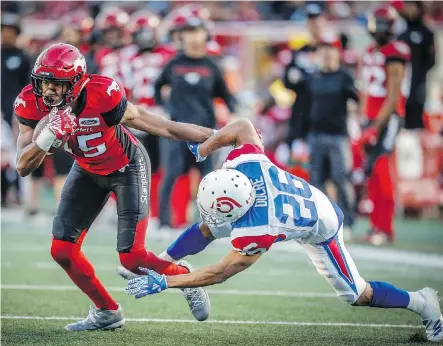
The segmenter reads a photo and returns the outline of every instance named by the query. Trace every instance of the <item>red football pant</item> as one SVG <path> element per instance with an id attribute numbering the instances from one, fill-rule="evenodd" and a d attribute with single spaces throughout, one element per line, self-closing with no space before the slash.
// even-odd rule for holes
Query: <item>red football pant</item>
<path id="1" fill-rule="evenodd" d="M 125 268 L 135 273 L 140 274 L 139 267 L 142 267 L 153 270 L 161 274 L 172 275 L 187 274 L 188 270 L 185 268 L 159 258 L 153 253 L 145 249 L 145 240 L 148 221 L 148 217 L 146 217 L 137 223 L 136 228 L 134 242 L 132 247 L 128 253 L 119 253 L 120 261 Z"/>
<path id="2" fill-rule="evenodd" d="M 96 275 L 92 265 L 81 250 L 81 246 L 87 230 L 84 230 L 76 243 L 60 240 L 52 239 L 51 254 L 54 259 L 65 271 L 71 279 L 93 302 L 97 308 L 112 310 L 119 308 L 117 304 L 106 290 Z M 119 255 L 121 264 L 129 270 L 136 273 L 140 273 L 139 267 L 143 267 L 154 270 L 161 274 L 172 275 L 187 274 L 188 270 L 185 268 L 161 259 L 151 252 L 146 250 L 145 245 L 145 239 L 148 217 L 137 223 L 135 235 L 134 244 L 129 253 L 120 253 Z"/>
<path id="3" fill-rule="evenodd" d="M 373 168 L 372 173 L 368 180 L 368 196 L 373 204 L 373 210 L 369 217 L 372 228 L 387 235 L 393 240 L 394 234 L 394 216 L 395 206 L 393 181 L 390 166 L 389 155 L 381 155 L 376 161 Z"/>
<path id="4" fill-rule="evenodd" d="M 75 243 L 53 239 L 51 249 L 51 254 L 54 259 L 65 271 L 71 279 L 93 302 L 97 308 L 112 310 L 119 308 L 117 304 L 109 294 L 95 274 L 94 268 L 81 250 L 81 244 L 86 233 L 86 230 L 84 230 L 77 243 Z"/>

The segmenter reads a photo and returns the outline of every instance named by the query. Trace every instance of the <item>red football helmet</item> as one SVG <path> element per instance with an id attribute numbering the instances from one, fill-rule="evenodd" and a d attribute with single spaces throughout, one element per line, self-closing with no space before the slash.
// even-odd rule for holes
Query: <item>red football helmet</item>
<path id="1" fill-rule="evenodd" d="M 86 62 L 84 57 L 77 48 L 68 44 L 58 43 L 52 45 L 41 53 L 37 59 L 31 74 L 31 79 L 34 93 L 37 98 L 42 98 L 44 103 L 48 108 L 52 107 L 63 108 L 77 99 L 88 80 L 86 73 Z M 62 95 L 61 101 L 55 101 L 53 97 L 43 95 L 42 84 L 43 81 L 53 81 L 61 83 L 68 83 L 68 88 Z"/>
<path id="2" fill-rule="evenodd" d="M 157 41 L 156 36 L 158 27 L 160 23 L 160 19 L 156 15 L 149 11 L 145 10 L 141 10 L 136 12 L 131 15 L 130 20 L 130 30 L 133 36 L 135 42 L 141 50 L 145 50 L 152 49 L 156 45 Z"/>
<path id="3" fill-rule="evenodd" d="M 117 7 L 109 7 L 103 11 L 97 16 L 96 21 L 97 28 L 101 30 L 106 30 L 115 28 L 120 29 L 124 29 L 129 22 L 129 16 L 127 12 Z"/>
<path id="4" fill-rule="evenodd" d="M 395 20 L 398 16 L 397 12 L 394 7 L 385 4 L 375 8 L 368 16 L 367 20 L 367 24 L 368 30 L 375 39 L 379 45 L 385 45 L 394 35 L 393 29 Z"/>

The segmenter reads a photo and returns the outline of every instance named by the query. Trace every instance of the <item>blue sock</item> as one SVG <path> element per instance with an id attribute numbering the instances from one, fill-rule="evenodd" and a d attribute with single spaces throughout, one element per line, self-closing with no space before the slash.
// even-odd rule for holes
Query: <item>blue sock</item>
<path id="1" fill-rule="evenodd" d="M 397 288 L 391 284 L 385 282 L 371 281 L 369 283 L 372 288 L 373 292 L 373 296 L 370 305 L 371 307 L 388 308 L 405 308 L 409 305 L 410 299 L 409 293 L 403 290 Z"/>
<path id="2" fill-rule="evenodd" d="M 169 256 L 175 260 L 179 260 L 189 255 L 193 255 L 198 253 L 204 250 L 212 241 L 212 240 L 204 237 L 199 228 L 200 223 L 195 223 L 189 227 L 170 245 L 166 251 Z"/>

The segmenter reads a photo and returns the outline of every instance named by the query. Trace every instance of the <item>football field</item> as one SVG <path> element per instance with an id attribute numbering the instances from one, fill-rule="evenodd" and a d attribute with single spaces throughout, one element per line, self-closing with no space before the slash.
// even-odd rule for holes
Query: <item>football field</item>
<path id="1" fill-rule="evenodd" d="M 51 237 L 51 218 L 26 219 L 20 212 L 2 211 L 1 238 L 1 327 L 2 344 L 9 345 L 225 345 L 422 345 L 424 334 L 418 317 L 411 312 L 400 310 L 388 310 L 351 307 L 339 301 L 327 283 L 315 270 L 308 257 L 296 243 L 277 244 L 252 267 L 223 284 L 208 288 L 212 304 L 211 318 L 205 322 L 195 322 L 179 290 L 169 290 L 161 294 L 136 300 L 122 292 L 126 282 L 116 275 L 115 269 L 119 262 L 115 249 L 116 239 L 115 226 L 98 225 L 91 229 L 85 240 L 83 248 L 105 285 L 123 307 L 127 321 L 123 328 L 115 331 L 77 333 L 67 332 L 62 328 L 68 323 L 86 317 L 90 301 L 71 282 L 65 273 L 52 259 L 49 253 Z M 381 249 L 359 245 L 348 245 L 363 278 L 367 280 L 387 281 L 409 290 L 430 286 L 443 293 L 443 228 L 441 222 L 421 221 L 398 222 L 399 238 L 397 247 Z M 187 259 L 196 267 L 217 262 L 229 249 L 229 242 L 215 242 L 209 246 L 206 252 Z M 147 242 L 148 248 L 157 253 L 163 251 L 172 240 L 149 230 Z M 361 235 L 368 225 L 363 221 L 358 224 L 357 230 Z"/>

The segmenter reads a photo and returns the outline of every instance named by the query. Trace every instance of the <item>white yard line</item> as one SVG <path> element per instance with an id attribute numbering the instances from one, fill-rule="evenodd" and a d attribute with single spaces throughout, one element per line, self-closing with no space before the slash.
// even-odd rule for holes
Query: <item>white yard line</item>
<path id="1" fill-rule="evenodd" d="M 164 323 L 190 323 L 213 324 L 229 324 L 252 325 L 277 325 L 300 326 L 315 326 L 338 327 L 354 327 L 377 328 L 406 328 L 415 329 L 422 328 L 422 326 L 418 325 L 379 324 L 365 323 L 347 323 L 311 322 L 275 321 L 264 321 L 220 320 L 210 320 L 203 322 L 199 322 L 195 320 L 167 319 L 143 318 L 126 318 L 126 321 L 131 322 L 141 322 Z M 84 317 L 65 317 L 51 316 L 47 317 L 41 316 L 24 316 L 2 315 L 0 319 L 25 320 L 54 320 L 58 321 L 69 320 L 80 320 Z"/>
<path id="2" fill-rule="evenodd" d="M 311 298 L 336 298 L 336 293 L 308 292 L 301 292 L 279 291 L 253 290 L 217 289 L 208 289 L 208 293 L 216 295 L 218 294 L 223 295 L 246 296 L 277 296 L 288 297 Z M 3 290 L 18 290 L 41 291 L 78 291 L 78 287 L 67 285 L 37 285 L 15 284 L 2 284 L 0 287 Z M 107 287 L 107 290 L 111 292 L 124 292 L 123 284 L 121 287 Z M 182 293 L 178 290 L 168 290 L 164 292 L 175 293 Z"/>
<path id="3" fill-rule="evenodd" d="M 400 264 L 405 267 L 419 267 L 443 269 L 443 255 L 422 253 L 383 248 L 376 248 L 369 246 L 351 244 L 346 247 L 356 261 L 368 261 L 379 264 Z M 49 240 L 47 246 L 23 243 L 19 246 L 2 244 L 2 252 L 7 253 L 49 253 Z M 299 244 L 294 241 L 276 243 L 272 248 L 270 257 L 278 261 L 275 255 L 284 255 L 285 253 L 304 254 L 308 260 L 306 252 Z M 82 249 L 88 254 L 96 256 L 111 254 L 113 253 L 113 247 L 109 244 L 85 244 Z M 226 253 L 228 247 L 226 242 L 219 240 L 219 248 L 215 243 L 203 253 L 213 255 L 221 255 Z M 156 235 L 148 237 L 148 248 L 150 240 L 156 240 Z M 304 260 L 300 256 L 292 259 L 293 261 L 298 260 Z M 289 263 L 286 256 L 280 262 Z"/>

